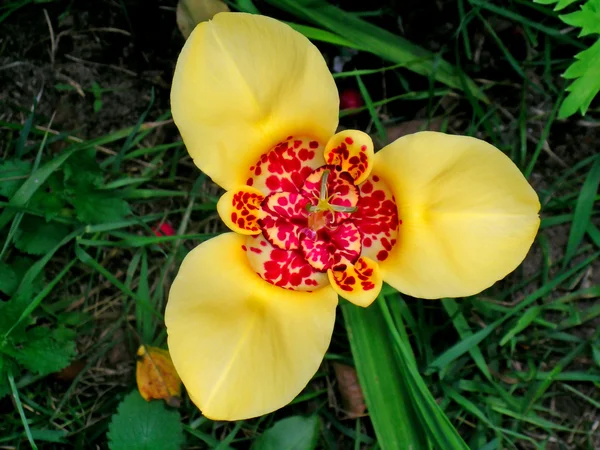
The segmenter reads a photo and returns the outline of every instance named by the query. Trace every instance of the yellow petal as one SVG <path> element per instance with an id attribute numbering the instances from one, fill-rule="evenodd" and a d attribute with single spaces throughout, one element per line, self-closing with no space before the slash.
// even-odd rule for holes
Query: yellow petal
<path id="1" fill-rule="evenodd" d="M 255 188 L 248 186 L 242 186 L 238 188 L 228 191 L 222 195 L 217 204 L 217 208 L 219 215 L 223 221 L 231 230 L 240 234 L 249 235 L 255 235 L 260 233 L 260 228 L 258 224 L 258 220 L 261 214 L 260 204 L 265 198 L 263 194 Z"/>
<path id="2" fill-rule="evenodd" d="M 181 380 L 180 380 L 167 350 L 149 346 L 141 345 L 137 351 L 136 378 L 138 389 L 142 397 L 147 401 L 154 399 L 164 399 L 170 406 L 179 406 L 181 394 Z"/>
<path id="3" fill-rule="evenodd" d="M 366 307 L 370 305 L 377 297 L 381 290 L 383 282 L 378 263 L 369 258 L 362 256 L 353 266 L 348 260 L 344 263 L 327 271 L 328 277 L 332 287 L 339 295 L 357 306 Z"/>
<path id="4" fill-rule="evenodd" d="M 420 298 L 434 298 L 467 296 L 480 292 L 515 269 L 525 257 L 534 239 L 539 226 L 538 212 L 540 207 L 537 195 L 518 169 L 507 156 L 488 143 L 471 137 L 453 136 L 435 132 L 423 132 L 400 138 L 376 154 L 373 172 L 380 176 L 391 187 L 397 203 L 401 222 L 398 241 L 389 258 L 380 264 L 384 280 L 400 291 Z"/>
<path id="5" fill-rule="evenodd" d="M 196 165 L 217 183 L 228 190 L 246 183 L 250 167 L 258 161 L 261 155 L 289 136 L 302 136 L 326 143 L 337 127 L 339 99 L 336 86 L 323 58 L 317 49 L 308 39 L 285 24 L 267 17 L 240 13 L 220 13 L 212 21 L 199 24 L 187 40 L 178 60 L 172 85 L 171 100 L 173 118 Z"/>
<path id="6" fill-rule="evenodd" d="M 283 289 L 267 283 L 249 268 L 243 247 L 246 237 L 231 232 L 202 243 L 187 255 L 172 286 L 165 315 L 170 353 L 174 364 L 191 398 L 207 417 L 220 420 L 236 420 L 254 417 L 273 411 L 290 402 L 306 385 L 318 368 L 329 344 L 334 324 L 337 294 L 328 286 L 311 293 Z"/>
<path id="7" fill-rule="evenodd" d="M 344 130 L 333 136 L 328 142 L 325 149 L 324 158 L 327 164 L 341 166 L 343 171 L 349 172 L 357 186 L 368 178 L 372 168 L 374 152 L 373 143 L 369 135 L 361 131 L 355 130 Z"/>

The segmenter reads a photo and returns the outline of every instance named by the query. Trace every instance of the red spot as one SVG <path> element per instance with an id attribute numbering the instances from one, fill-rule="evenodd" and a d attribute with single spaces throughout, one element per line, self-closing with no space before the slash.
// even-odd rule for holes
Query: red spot
<path id="1" fill-rule="evenodd" d="M 367 150 L 367 146 L 366 145 L 362 145 L 361 147 L 361 151 L 365 152 Z"/>
<path id="2" fill-rule="evenodd" d="M 371 247 L 372 243 L 372 242 L 371 238 L 365 238 L 362 243 L 364 247 Z"/>
<path id="3" fill-rule="evenodd" d="M 363 99 L 359 91 L 355 89 L 346 89 L 340 93 L 340 110 L 351 109 L 356 109 L 362 107 L 364 103 Z"/>
<path id="4" fill-rule="evenodd" d="M 271 253 L 270 258 L 274 261 L 285 261 L 287 258 L 287 254 L 285 250 L 278 249 L 274 249 Z"/>
<path id="5" fill-rule="evenodd" d="M 302 282 L 302 276 L 298 273 L 292 273 L 290 277 L 290 284 L 293 286 L 299 286 Z"/>
<path id="6" fill-rule="evenodd" d="M 381 250 L 377 255 L 377 259 L 380 261 L 386 260 L 388 256 L 388 252 L 384 250 Z"/>
<path id="7" fill-rule="evenodd" d="M 250 177 L 250 179 L 249 177 L 246 183 L 248 186 L 252 186 L 254 182 L 253 178 Z"/>
<path id="8" fill-rule="evenodd" d="M 261 254 L 262 253 L 262 249 L 254 247 L 250 247 L 250 251 L 251 251 L 257 254 Z"/>
<path id="9" fill-rule="evenodd" d="M 374 175 L 372 178 L 374 182 L 378 182 L 380 180 L 378 176 Z"/>
<path id="10" fill-rule="evenodd" d="M 353 140 L 351 137 L 347 137 L 346 136 L 345 141 L 348 145 L 352 145 L 354 141 Z"/>
<path id="11" fill-rule="evenodd" d="M 164 222 L 157 227 L 153 227 L 152 230 L 157 237 L 166 236 L 174 236 L 176 233 L 175 229 L 167 222 Z"/>
<path id="12" fill-rule="evenodd" d="M 310 148 L 314 149 L 318 148 L 319 145 L 318 142 L 314 141 L 311 141 L 309 145 L 310 147 Z"/>
<path id="13" fill-rule="evenodd" d="M 247 249 L 246 245 L 243 245 L 241 246 L 244 251 L 247 251 Z"/>
<path id="14" fill-rule="evenodd" d="M 266 181 L 266 185 L 270 190 L 275 191 L 279 189 L 280 187 L 280 181 L 278 177 L 273 175 L 273 176 L 268 177 Z"/>

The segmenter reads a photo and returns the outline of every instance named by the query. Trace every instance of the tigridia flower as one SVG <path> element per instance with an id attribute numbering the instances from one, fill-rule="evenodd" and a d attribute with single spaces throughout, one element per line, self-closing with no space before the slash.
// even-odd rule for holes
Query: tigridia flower
<path id="1" fill-rule="evenodd" d="M 306 385 L 320 365 L 331 339 L 338 296 L 363 307 L 375 301 L 384 281 L 405 294 L 422 298 L 458 297 L 476 294 L 514 270 L 527 254 L 539 226 L 537 195 L 510 159 L 493 146 L 475 138 L 426 131 L 402 137 L 376 153 L 368 134 L 350 129 L 337 133 L 339 100 L 336 85 L 321 54 L 304 36 L 272 18 L 238 13 L 220 13 L 211 21 L 199 25 L 188 39 L 177 62 L 171 94 L 173 118 L 196 165 L 226 191 L 217 204 L 220 217 L 232 231 L 202 243 L 187 255 L 171 288 L 166 313 L 169 349 L 175 366 L 192 400 L 208 418 L 229 420 L 249 418 L 268 413 L 290 402 Z"/>

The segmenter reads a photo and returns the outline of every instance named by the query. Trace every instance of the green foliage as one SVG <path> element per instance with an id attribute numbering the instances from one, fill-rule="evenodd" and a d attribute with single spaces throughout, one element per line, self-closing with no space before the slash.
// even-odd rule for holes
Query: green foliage
<path id="1" fill-rule="evenodd" d="M 96 159 L 96 151 L 92 148 L 79 150 L 75 148 L 38 168 L 30 160 L 15 156 L 0 163 L 0 202 L 5 198 L 9 205 L 0 216 L 0 237 L 6 243 L 0 257 L 0 319 L 0 356 L 3 360 L 0 369 L 0 396 L 8 394 L 7 375 L 9 368 L 14 373 L 31 373 L 41 377 L 65 368 L 76 355 L 74 330 L 45 310 L 40 312 L 34 311 L 47 293 L 44 266 L 53 254 L 76 230 L 84 225 L 119 220 L 130 214 L 129 206 L 118 191 L 106 188 L 104 184 L 104 174 Z M 19 147 L 25 140 L 28 130 L 21 131 L 22 140 L 17 143 L 16 155 L 26 154 L 25 149 Z M 4 226 L 12 217 L 14 221 L 8 231 Z M 19 208 L 27 207 L 28 213 L 19 212 Z M 37 261 L 26 255 L 41 256 Z"/>
<path id="2" fill-rule="evenodd" d="M 17 348 L 18 350 L 15 356 L 16 361 L 24 368 L 36 374 L 41 376 L 56 372 L 67 366 L 75 355 L 74 333 L 69 330 L 59 328 L 54 330 L 44 327 L 37 327 L 12 336 L 13 342 L 13 347 Z"/>
<path id="3" fill-rule="evenodd" d="M 177 410 L 167 409 L 163 401 L 154 401 L 146 402 L 136 389 L 124 398 L 118 407 L 118 411 L 112 418 L 108 431 L 109 445 L 110 450 L 177 450 L 181 448 L 184 442 L 184 438 L 180 415 Z"/>
<path id="4" fill-rule="evenodd" d="M 563 118 L 571 116 L 579 110 L 584 116 L 592 101 L 600 91 L 600 38 L 593 45 L 575 56 L 576 61 L 563 73 L 564 78 L 574 81 L 567 88 L 569 94 L 564 100 L 559 111 L 559 117 Z M 578 11 L 558 16 L 565 24 L 581 29 L 579 36 L 586 36 L 592 34 L 600 34 L 600 0 L 587 0 Z M 555 10 L 561 10 L 578 0 L 535 0 L 536 2 L 548 5 L 556 3 Z"/>
<path id="5" fill-rule="evenodd" d="M 13 160 L 8 160 L 0 164 L 0 195 L 8 198 L 12 197 L 17 190 L 23 183 L 25 179 L 29 174 L 31 169 L 31 163 L 27 161 L 23 161 L 17 159 Z"/>
<path id="6" fill-rule="evenodd" d="M 57 222 L 46 222 L 43 218 L 31 217 L 22 222 L 15 240 L 15 247 L 24 252 L 33 255 L 41 255 L 46 253 L 58 244 L 70 231 L 68 226 Z"/>
<path id="7" fill-rule="evenodd" d="M 279 421 L 257 438 L 252 446 L 252 450 L 312 450 L 316 448 L 317 441 L 318 437 L 319 421 L 317 416 L 308 417 L 294 416 Z"/>

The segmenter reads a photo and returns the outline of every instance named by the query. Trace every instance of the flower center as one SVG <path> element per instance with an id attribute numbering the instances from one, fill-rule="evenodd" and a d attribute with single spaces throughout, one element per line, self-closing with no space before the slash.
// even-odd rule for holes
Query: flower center
<path id="1" fill-rule="evenodd" d="M 249 235 L 244 248 L 251 266 L 263 279 L 275 285 L 294 290 L 313 290 L 328 284 L 332 279 L 349 289 L 355 289 L 351 282 L 360 282 L 368 288 L 372 284 L 363 274 L 373 272 L 371 265 L 386 259 L 396 242 L 399 224 L 396 204 L 390 189 L 376 175 L 365 173 L 369 161 L 364 145 L 357 147 L 348 137 L 329 150 L 312 139 L 290 137 L 264 154 L 250 170 L 247 186 L 231 194 L 228 207 L 234 206 L 231 211 L 219 208 L 219 212 L 227 224 L 237 232 Z"/>

